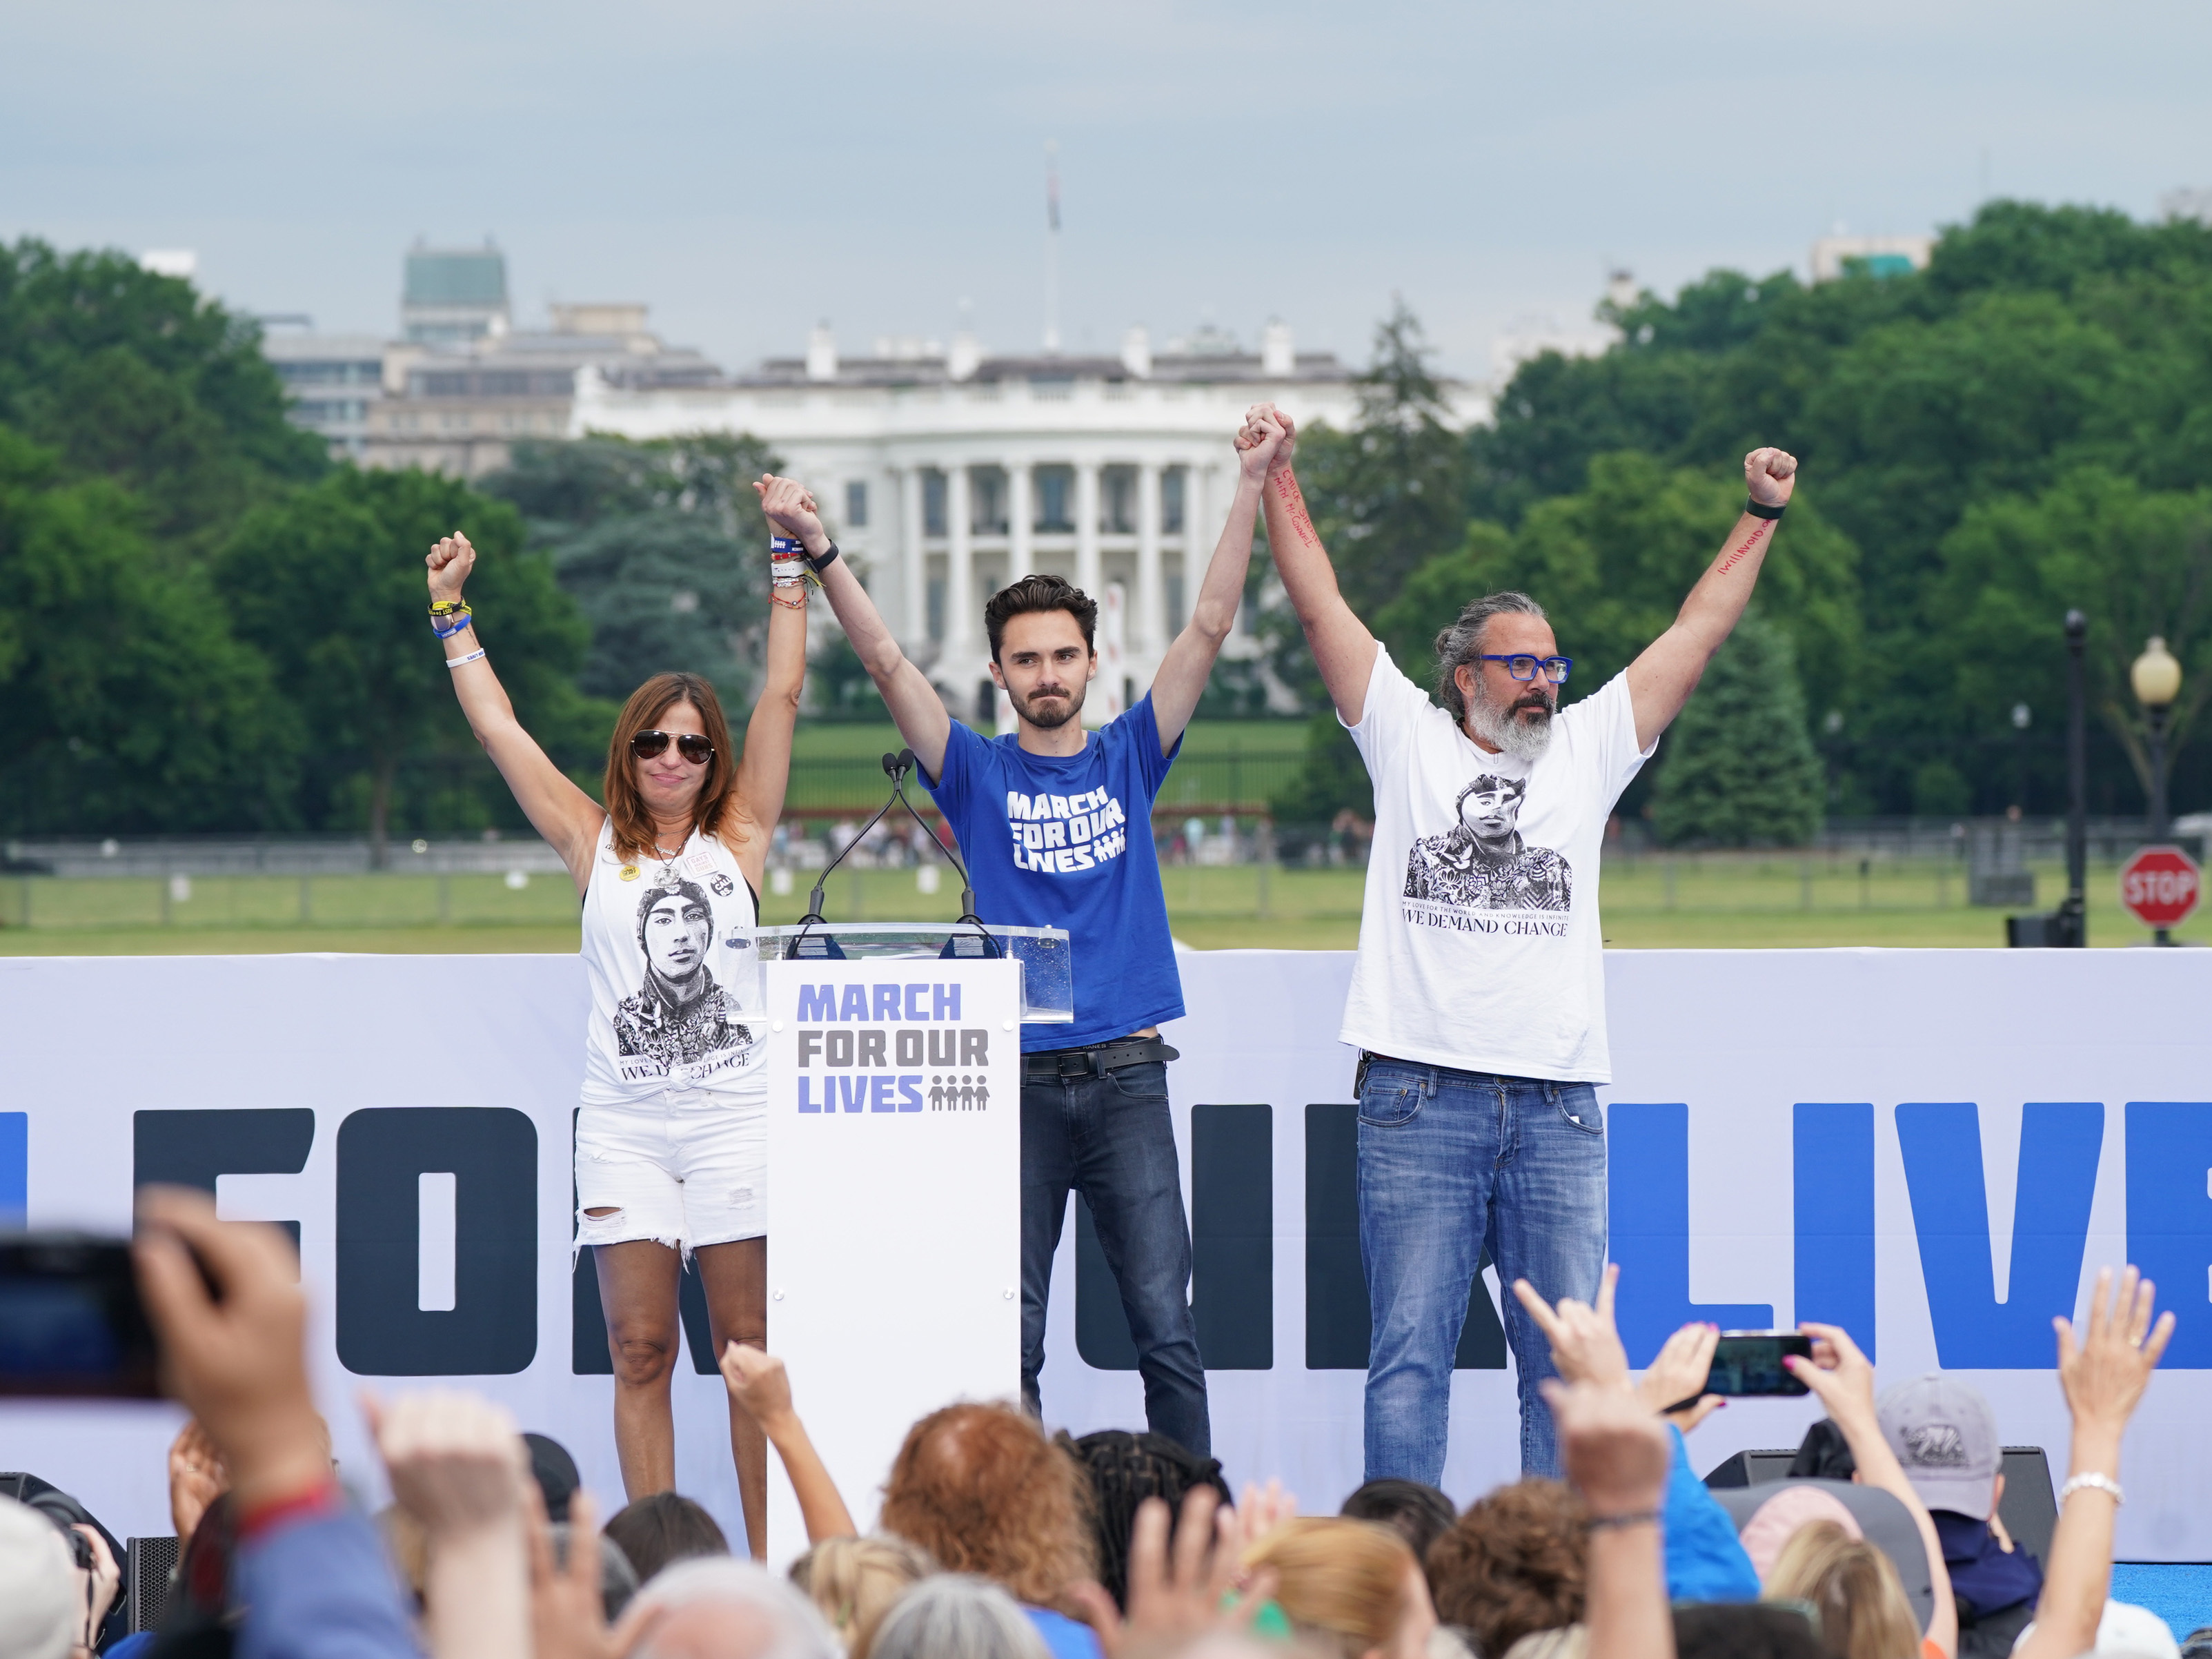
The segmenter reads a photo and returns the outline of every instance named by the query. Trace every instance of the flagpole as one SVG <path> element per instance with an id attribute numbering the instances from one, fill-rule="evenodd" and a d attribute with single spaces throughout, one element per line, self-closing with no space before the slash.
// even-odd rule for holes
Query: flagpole
<path id="1" fill-rule="evenodd" d="M 1059 270 L 1060 208 L 1056 141 L 1047 141 L 1047 194 L 1048 223 L 1045 275 L 1045 322 L 1042 349 L 1047 355 L 1057 355 L 1060 349 L 1059 319 Z"/>

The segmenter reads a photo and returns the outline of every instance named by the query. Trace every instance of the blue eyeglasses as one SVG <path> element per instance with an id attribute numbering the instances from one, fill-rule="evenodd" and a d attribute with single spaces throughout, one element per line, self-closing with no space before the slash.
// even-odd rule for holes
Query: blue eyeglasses
<path id="1" fill-rule="evenodd" d="M 1477 660 L 1502 662 L 1507 665 L 1509 673 L 1516 681 L 1534 681 L 1540 668 L 1547 682 L 1555 684 L 1565 683 L 1571 671 L 1572 659 L 1565 657 L 1539 658 L 1527 653 L 1481 655 Z"/>

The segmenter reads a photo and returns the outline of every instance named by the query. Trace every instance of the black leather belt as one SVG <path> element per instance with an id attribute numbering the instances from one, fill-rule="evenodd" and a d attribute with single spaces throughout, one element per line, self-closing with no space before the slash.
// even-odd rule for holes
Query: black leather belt
<path id="1" fill-rule="evenodd" d="M 1137 1037 L 1073 1048 L 1033 1052 L 1024 1055 L 1024 1080 L 1054 1080 L 1104 1074 L 1114 1070 L 1137 1064 L 1173 1061 L 1180 1054 L 1159 1037 Z"/>

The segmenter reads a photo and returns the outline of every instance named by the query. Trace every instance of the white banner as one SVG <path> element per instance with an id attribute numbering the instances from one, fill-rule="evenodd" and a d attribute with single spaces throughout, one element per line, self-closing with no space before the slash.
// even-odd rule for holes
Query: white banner
<path id="1" fill-rule="evenodd" d="M 1990 1395 L 2004 1440 L 2063 1454 L 2067 1421 L 2051 1365 L 2051 1315 L 2075 1311 L 2099 1265 L 2134 1259 L 2152 1271 L 2181 1328 L 2130 1434 L 2118 1552 L 2125 1559 L 2212 1559 L 2212 1454 L 2200 1427 L 2212 1403 L 2212 1038 L 2197 1019 L 2212 995 L 2212 952 L 2136 951 L 1620 952 L 1607 960 L 1618 1084 L 1602 1091 L 1613 1157 L 1613 1255 L 1624 1263 L 1623 1324 L 1640 1359 L 1666 1328 L 1693 1316 L 1749 1326 L 1827 1315 L 1869 1338 L 1885 1383 L 1943 1366 Z M 134 1172 L 216 1185 L 226 1214 L 297 1222 L 314 1302 L 313 1373 L 345 1472 L 374 1499 L 380 1491 L 352 1401 L 362 1386 L 393 1392 L 448 1370 L 568 1444 L 596 1490 L 619 1495 L 595 1292 L 570 1273 L 569 1125 L 580 1078 L 584 982 L 572 957 L 0 958 L 0 1211 L 23 1201 L 33 1224 L 127 1225 Z M 1251 951 L 1182 957 L 1189 1017 L 1167 1033 L 1185 1056 L 1169 1069 L 1195 1237 L 1194 1301 L 1209 1367 L 1215 1446 L 1233 1480 L 1280 1474 L 1310 1510 L 1332 1508 L 1359 1477 L 1364 1306 L 1348 1198 L 1352 1055 L 1334 1042 L 1349 956 Z M 32 1469 L 76 1492 L 119 1534 L 167 1531 L 163 1451 L 176 1418 L 167 1407 L 38 1404 L 0 1407 L 0 1467 Z M 1043 1390 L 1048 1420 L 1076 1430 L 1142 1422 L 1118 1307 L 1071 1229 L 1057 1268 Z M 1448 1487 L 1461 1503 L 1516 1473 L 1513 1382 L 1480 1304 L 1457 1377 Z M 740 1532 L 719 1377 L 679 1364 L 676 1406 L 682 1486 Z M 1715 1416 L 1692 1441 L 1701 1470 L 1741 1448 L 1793 1445 L 1816 1413 L 1810 1401 L 1743 1401 Z"/>

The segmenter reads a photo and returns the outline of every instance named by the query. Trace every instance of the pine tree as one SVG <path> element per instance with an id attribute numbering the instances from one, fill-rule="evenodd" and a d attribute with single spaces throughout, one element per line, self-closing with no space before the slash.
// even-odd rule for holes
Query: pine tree
<path id="1" fill-rule="evenodd" d="M 1790 636 L 1756 613 L 1747 615 L 1709 666 L 1699 687 L 1672 729 L 1654 795 L 1652 817 L 1659 838 L 1669 845 L 1801 846 L 1815 834 L 1821 818 L 1822 770 L 1807 731 L 1805 706 Z"/>

